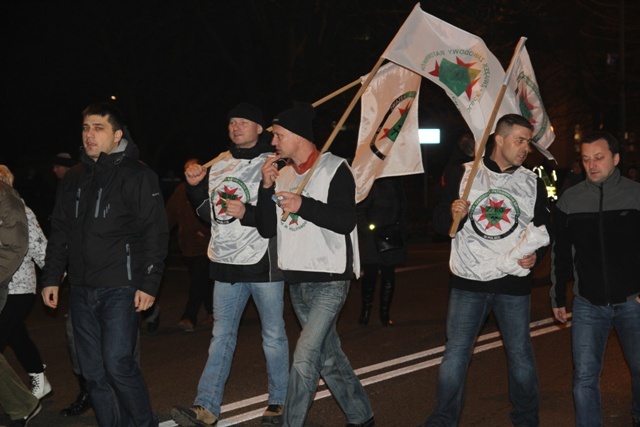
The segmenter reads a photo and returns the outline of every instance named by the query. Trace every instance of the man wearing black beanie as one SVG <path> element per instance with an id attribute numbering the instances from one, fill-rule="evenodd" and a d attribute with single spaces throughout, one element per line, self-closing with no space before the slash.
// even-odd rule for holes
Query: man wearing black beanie
<path id="1" fill-rule="evenodd" d="M 215 280 L 213 302 L 214 323 L 207 361 L 199 381 L 198 394 L 192 407 L 175 406 L 171 412 L 172 418 L 181 426 L 215 426 L 219 420 L 224 387 L 229 375 L 240 320 L 249 297 L 253 298 L 259 313 L 262 327 L 263 349 L 267 363 L 269 396 L 267 408 L 262 417 L 262 425 L 279 425 L 287 390 L 289 353 L 283 315 L 284 297 L 284 283 L 282 274 L 277 267 L 276 239 L 263 238 L 256 229 L 255 208 L 261 175 L 261 166 L 272 153 L 272 148 L 266 140 L 261 138 L 264 122 L 261 109 L 247 103 L 241 103 L 229 111 L 228 131 L 232 143 L 230 149 L 217 157 L 209 170 L 197 164 L 189 166 L 185 172 L 187 180 L 187 195 L 201 218 L 211 223 L 211 237 L 208 254 L 211 264 L 211 276 Z"/>
<path id="2" fill-rule="evenodd" d="M 284 111 L 273 120 L 273 144 L 276 149 L 276 156 L 265 161 L 262 167 L 262 183 L 259 194 L 257 223 L 260 233 L 266 237 L 277 236 L 279 265 L 289 286 L 289 291 L 294 309 L 302 327 L 293 358 L 284 415 L 284 426 L 304 426 L 321 375 L 346 416 L 348 426 L 375 426 L 373 413 L 367 394 L 342 350 L 336 328 L 337 317 L 346 299 L 352 274 L 360 274 L 356 227 L 355 180 L 346 160 L 329 153 L 321 154 L 314 144 L 312 122 L 315 112 L 311 106 L 305 105 Z M 301 194 L 296 191 L 309 173 L 313 173 Z M 288 158 L 288 165 L 279 171 L 276 162 L 281 158 Z M 282 212 L 289 212 L 288 216 L 283 219 Z M 311 170 L 317 160 L 317 167 Z"/>

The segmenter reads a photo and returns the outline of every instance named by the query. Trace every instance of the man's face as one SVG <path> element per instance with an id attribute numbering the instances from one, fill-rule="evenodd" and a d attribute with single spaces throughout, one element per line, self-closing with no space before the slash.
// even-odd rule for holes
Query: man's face
<path id="1" fill-rule="evenodd" d="M 56 176 L 58 179 L 62 179 L 66 173 L 69 169 L 68 167 L 60 165 L 54 165 L 53 167 L 53 171 Z"/>
<path id="2" fill-rule="evenodd" d="M 254 122 L 244 118 L 238 118 L 232 117 L 229 121 L 228 130 L 229 128 L 229 136 L 232 142 L 239 148 L 251 148 L 257 143 L 259 135 L 263 130 L 262 126 Z"/>
<path id="3" fill-rule="evenodd" d="M 108 120 L 108 116 L 91 115 L 84 118 L 82 132 L 82 139 L 86 154 L 95 161 L 97 160 L 101 152 L 109 154 L 115 150 L 121 140 L 123 133 L 121 130 L 114 131 L 112 126 Z"/>
<path id="4" fill-rule="evenodd" d="M 272 132 L 274 136 L 272 142 L 272 146 L 274 146 L 277 154 L 279 154 L 281 158 L 289 158 L 295 160 L 295 154 L 299 145 L 297 141 L 301 138 L 280 125 L 273 125 Z"/>
<path id="5" fill-rule="evenodd" d="M 619 154 L 613 154 L 610 150 L 607 142 L 603 138 L 593 142 L 581 144 L 582 160 L 587 177 L 592 183 L 600 183 L 607 179 L 614 171 L 619 162 Z"/>
<path id="6" fill-rule="evenodd" d="M 503 171 L 512 167 L 518 167 L 522 165 L 528 154 L 530 149 L 530 143 L 532 136 L 532 131 L 525 127 L 517 125 L 513 125 L 510 133 L 504 137 L 500 135 L 495 135 L 495 140 L 496 144 L 493 159 Z"/>

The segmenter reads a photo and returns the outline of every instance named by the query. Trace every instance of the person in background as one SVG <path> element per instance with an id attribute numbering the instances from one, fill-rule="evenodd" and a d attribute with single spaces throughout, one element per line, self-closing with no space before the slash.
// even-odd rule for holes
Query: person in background
<path id="1" fill-rule="evenodd" d="M 483 326 L 490 311 L 495 315 L 503 339 L 508 361 L 509 397 L 513 408 L 509 416 L 515 426 L 539 426 L 539 395 L 535 358 L 529 330 L 532 277 L 531 269 L 545 255 L 545 247 L 513 259 L 514 274 L 505 272 L 499 261 L 520 244 L 521 234 L 530 226 L 549 228 L 550 215 L 545 184 L 536 174 L 523 166 L 530 149 L 533 125 L 521 115 L 508 114 L 498 119 L 491 149 L 486 151 L 475 174 L 471 176 L 473 161 L 451 170 L 444 181 L 443 195 L 433 213 L 433 224 L 436 231 L 447 236 L 455 218 L 459 216 L 461 220 L 451 244 L 450 267 L 452 271 L 446 329 L 447 340 L 438 378 L 436 406 L 424 426 L 456 426 L 459 422 L 463 406 L 465 381 L 477 336 Z M 460 198 L 469 179 L 473 180 L 467 201 Z"/>
<path id="2" fill-rule="evenodd" d="M 258 229 L 263 236 L 278 238 L 278 261 L 287 282 L 293 307 L 302 329 L 296 345 L 291 368 L 284 414 L 284 425 L 290 427 L 304 425 L 321 376 L 346 416 L 348 425 L 370 427 L 375 425 L 373 413 L 367 394 L 342 350 L 336 327 L 337 318 L 346 300 L 352 275 L 359 275 L 359 257 L 356 226 L 355 180 L 346 160 L 330 153 L 321 154 L 314 144 L 313 125 L 315 110 L 309 105 L 301 105 L 282 112 L 273 121 L 273 144 L 276 149 L 276 155 L 265 160 L 262 169 L 262 180 L 258 200 Z M 301 195 L 296 192 L 318 158 L 319 162 Z M 279 159 L 287 159 L 287 165 L 279 171 L 278 164 Z"/>
<path id="3" fill-rule="evenodd" d="M 281 271 L 277 267 L 276 238 L 263 238 L 256 228 L 256 204 L 262 162 L 273 153 L 267 138 L 262 137 L 264 122 L 262 112 L 258 107 L 245 102 L 231 109 L 228 114 L 228 134 L 232 143 L 229 150 L 220 154 L 208 170 L 200 165 L 192 165 L 186 170 L 187 192 L 200 217 L 211 222 L 211 238 L 208 250 L 212 276 L 215 280 L 213 295 L 214 322 L 208 357 L 198 385 L 198 392 L 192 407 L 176 406 L 171 410 L 171 417 L 181 426 L 214 426 L 218 423 L 225 386 L 230 373 L 241 317 L 251 296 L 259 313 L 262 330 L 262 346 L 266 361 L 268 382 L 268 403 L 261 419 L 262 425 L 280 425 L 287 390 L 289 351 L 283 315 L 284 305 L 284 283 Z"/>
<path id="4" fill-rule="evenodd" d="M 363 276 L 361 280 L 361 311 L 359 319 L 359 324 L 368 325 L 378 273 L 380 271 L 380 302 L 379 313 L 381 324 L 385 326 L 392 326 L 393 322 L 390 318 L 390 308 L 395 286 L 395 270 L 397 265 L 404 263 L 406 254 L 407 227 L 406 216 L 406 204 L 401 177 L 388 177 L 375 180 L 366 198 L 357 205 L 359 243 L 361 262 L 363 266 Z M 396 248 L 385 250 L 379 248 L 376 242 L 376 231 L 381 230 L 386 226 L 394 226 L 394 233 L 398 231 L 398 236 L 393 237 L 401 244 Z"/>
<path id="5" fill-rule="evenodd" d="M 47 240 L 34 214 L 26 205 L 25 210 L 28 222 L 29 242 L 28 250 L 20 266 L 13 275 L 8 285 L 8 293 L 7 302 L 4 309 L 0 315 L 0 351 L 4 352 L 7 345 L 11 346 L 18 360 L 30 377 L 31 391 L 39 400 L 51 393 L 51 386 L 44 372 L 45 366 L 42 362 L 40 353 L 29 335 L 25 322 L 27 316 L 32 306 L 35 297 L 37 282 L 36 272 L 34 263 L 42 268 L 44 263 Z M 4 165 L 0 165 L 0 180 L 12 187 L 14 179 L 12 172 Z"/>
<path id="6" fill-rule="evenodd" d="M 572 349 L 574 366 L 573 382 L 576 422 L 578 427 L 603 426 L 600 392 L 600 379 L 604 356 L 611 330 L 615 329 L 631 373 L 633 426 L 640 427 L 640 184 L 622 176 L 617 166 L 620 160 L 620 145 L 617 139 L 606 131 L 596 131 L 584 136 L 581 142 L 582 162 L 586 172 L 586 180 L 572 187 L 559 199 L 554 212 L 554 242 L 553 246 L 550 295 L 554 317 L 561 323 L 567 323 L 567 284 L 573 279 Z"/>
<path id="7" fill-rule="evenodd" d="M 0 243 L 0 295 L 0 316 L 7 299 L 8 285 L 14 273 L 22 263 L 27 252 L 29 243 L 28 224 L 24 204 L 19 195 L 11 186 L 0 180 Z M 0 405 L 11 418 L 10 427 L 24 426 L 41 411 L 41 405 L 38 398 L 31 393 L 25 386 L 0 352 Z"/>
<path id="8" fill-rule="evenodd" d="M 212 325 L 213 319 L 213 284 L 209 277 L 210 262 L 207 256 L 207 251 L 211 235 L 211 227 L 198 217 L 187 196 L 186 183 L 183 182 L 177 186 L 169 198 L 165 207 L 170 231 L 177 226 L 177 234 L 178 244 L 189 272 L 190 280 L 188 299 L 178 327 L 188 332 L 193 331 L 197 323 L 198 313 L 200 306 L 204 307 L 207 316 L 201 323 L 206 326 Z M 189 159 L 184 166 L 185 171 L 192 165 L 199 163 L 198 159 Z"/>
<path id="9" fill-rule="evenodd" d="M 559 197 L 569 188 L 585 180 L 585 175 L 582 166 L 582 161 L 579 157 L 572 162 L 572 166 L 565 177 L 561 187 L 558 193 Z"/>
<path id="10" fill-rule="evenodd" d="M 97 103 L 88 106 L 82 113 L 82 140 L 81 165 L 70 170 L 60 184 L 52 219 L 52 226 L 42 278 L 43 287 L 42 294 L 45 305 L 55 309 L 58 305 L 58 292 L 61 278 L 67 268 L 71 287 L 70 310 L 79 365 L 90 395 L 93 409 L 100 426 L 122 426 L 155 427 L 159 424 L 152 410 L 148 390 L 134 352 L 139 330 L 140 312 L 152 306 L 160 286 L 168 244 L 167 222 L 157 175 L 140 161 L 137 146 L 126 137 L 122 113 L 113 104 Z"/>
<path id="11" fill-rule="evenodd" d="M 76 163 L 73 159 L 70 154 L 65 152 L 61 152 L 56 155 L 53 161 L 53 171 L 56 176 L 58 180 L 61 180 L 70 168 L 74 166 Z"/>

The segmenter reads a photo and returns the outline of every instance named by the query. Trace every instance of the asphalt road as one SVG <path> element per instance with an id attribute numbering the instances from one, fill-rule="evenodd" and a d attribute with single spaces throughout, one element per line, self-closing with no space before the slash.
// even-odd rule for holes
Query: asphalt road
<path id="1" fill-rule="evenodd" d="M 338 327 L 344 350 L 369 393 L 378 426 L 414 426 L 424 421 L 434 405 L 438 367 L 443 351 L 448 289 L 448 243 L 412 244 L 407 264 L 398 270 L 396 292 L 392 308 L 393 328 L 382 328 L 375 316 L 367 328 L 357 324 L 359 309 L 359 282 L 353 280 L 349 297 L 339 319 Z M 170 256 L 159 301 L 161 308 L 161 327 L 152 335 L 141 325 L 142 367 L 150 392 L 152 403 L 163 427 L 174 426 L 169 414 L 173 405 L 191 405 L 195 396 L 198 379 L 206 359 L 211 330 L 200 326 L 192 333 L 184 333 L 176 327 L 184 306 L 188 284 L 187 273 L 178 254 Z M 540 385 L 541 426 L 575 425 L 571 391 L 570 328 L 557 326 L 552 320 L 547 295 L 549 284 L 547 259 L 536 268 L 531 316 Z M 75 418 L 63 418 L 58 413 L 76 397 L 78 387 L 72 374 L 65 342 L 64 328 L 68 291 L 63 290 L 60 308 L 55 312 L 45 309 L 40 301 L 34 306 L 28 322 L 29 328 L 47 366 L 46 374 L 53 386 L 54 393 L 43 400 L 43 411 L 29 425 L 33 427 L 73 427 L 96 426 L 92 411 Z M 266 375 L 261 346 L 259 318 L 253 304 L 249 303 L 241 323 L 237 348 L 223 403 L 221 427 L 231 425 L 258 426 L 260 416 L 266 405 Z M 509 426 L 506 360 L 494 319 L 490 316 L 479 338 L 468 376 L 462 426 Z M 609 343 L 602 379 L 603 404 L 606 426 L 630 426 L 631 389 L 629 373 L 614 333 Z M 345 426 L 345 417 L 322 383 L 308 417 L 309 427 Z M 294 347 L 299 328 L 288 299 L 285 305 L 285 317 L 291 351 Z M 8 349 L 5 354 L 18 373 L 28 378 Z M 0 425 L 8 423 L 8 417 L 0 412 Z"/>

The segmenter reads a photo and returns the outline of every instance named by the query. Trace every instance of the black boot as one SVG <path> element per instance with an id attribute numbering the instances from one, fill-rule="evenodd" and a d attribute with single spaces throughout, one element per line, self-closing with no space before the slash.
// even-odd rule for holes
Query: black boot
<path id="1" fill-rule="evenodd" d="M 394 280 L 384 280 L 381 282 L 380 299 L 380 319 L 383 327 L 393 326 L 393 322 L 390 318 L 390 307 L 393 295 L 395 285 Z"/>
<path id="2" fill-rule="evenodd" d="M 61 415 L 66 416 L 76 416 L 80 415 L 88 410 L 91 406 L 90 396 L 87 390 L 86 385 L 85 379 L 81 376 L 77 376 L 80 386 L 80 392 L 74 402 L 72 402 L 70 406 L 66 408 L 61 411 Z"/>
<path id="3" fill-rule="evenodd" d="M 365 273 L 362 278 L 361 289 L 361 296 L 362 302 L 361 313 L 359 319 L 359 324 L 368 325 L 373 299 L 373 295 L 375 287 L 375 283 L 377 278 L 377 274 L 373 275 L 367 274 L 365 268 Z"/>

